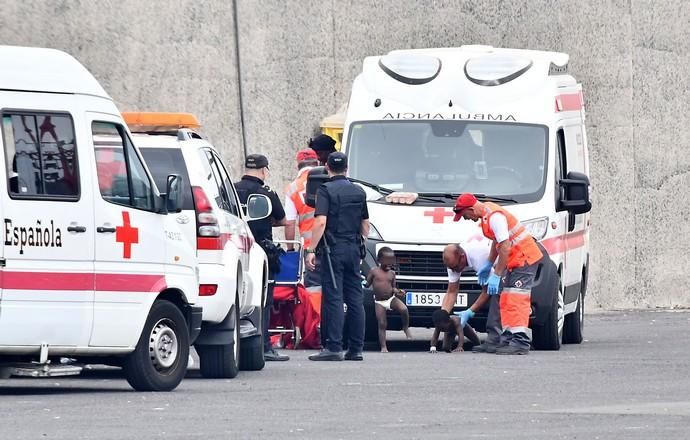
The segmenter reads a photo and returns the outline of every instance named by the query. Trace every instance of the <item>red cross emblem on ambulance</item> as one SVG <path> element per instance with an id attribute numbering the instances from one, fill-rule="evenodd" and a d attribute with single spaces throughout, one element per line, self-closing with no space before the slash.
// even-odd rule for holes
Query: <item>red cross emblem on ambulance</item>
<path id="1" fill-rule="evenodd" d="M 123 243 L 123 258 L 130 259 L 131 257 L 132 244 L 138 243 L 138 228 L 132 227 L 130 223 L 130 219 L 129 212 L 124 211 L 122 212 L 123 222 L 123 226 L 116 226 L 116 242 L 120 242 Z"/>
<path id="2" fill-rule="evenodd" d="M 445 217 L 454 216 L 454 214 L 442 207 L 437 207 L 432 210 L 428 210 L 424 211 L 424 216 L 431 216 L 433 223 L 445 223 Z"/>

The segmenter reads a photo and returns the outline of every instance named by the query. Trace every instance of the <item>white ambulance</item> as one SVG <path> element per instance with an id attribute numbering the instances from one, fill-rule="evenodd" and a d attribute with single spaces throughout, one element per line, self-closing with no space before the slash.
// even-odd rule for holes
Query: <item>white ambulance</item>
<path id="1" fill-rule="evenodd" d="M 398 286 L 406 290 L 412 326 L 431 326 L 431 312 L 439 306 L 447 285 L 447 273 L 440 257 L 443 244 L 460 242 L 479 232 L 478 224 L 463 220 L 454 224 L 452 208 L 457 195 L 464 192 L 474 193 L 480 200 L 497 202 L 518 217 L 549 252 L 559 271 L 560 287 L 551 292 L 533 294 L 532 333 L 535 348 L 559 349 L 561 342 L 581 343 L 584 307 L 589 263 L 589 169 L 582 87 L 568 72 L 568 55 L 563 53 L 492 48 L 488 46 L 463 46 L 458 48 L 403 50 L 365 58 L 362 71 L 355 79 L 348 107 L 343 143 L 349 158 L 349 177 L 362 180 L 369 196 L 371 230 L 368 255 L 364 270 L 374 264 L 373 257 L 381 246 L 390 246 L 398 256 Z M 463 310 L 475 301 L 480 291 L 474 272 L 464 274 L 456 310 Z M 367 315 L 367 338 L 376 339 L 376 319 Z M 483 331 L 487 312 L 477 314 L 471 324 Z M 392 327 L 401 323 L 395 314 L 388 315 Z M 394 202 L 417 198 L 411 206 Z"/>
<path id="2" fill-rule="evenodd" d="M 93 76 L 71 55 L 51 49 L 0 46 L 0 148 L 0 170 L 0 215 L 3 220 L 3 239 L 0 251 L 0 368 L 5 376 L 49 376 L 77 374 L 85 363 L 121 365 L 128 382 L 137 390 L 172 390 L 183 380 L 187 367 L 189 347 L 200 331 L 202 311 L 198 304 L 198 279 L 196 259 L 169 212 L 179 212 L 182 198 L 181 178 L 172 175 L 167 178 L 166 193 L 160 195 L 114 103 Z"/>
<path id="3" fill-rule="evenodd" d="M 162 188 L 170 172 L 179 175 L 184 183 L 182 211 L 174 215 L 185 240 L 196 252 L 199 264 L 200 304 L 203 308 L 202 330 L 194 346 L 199 356 L 201 374 L 205 377 L 235 377 L 239 370 L 261 370 L 264 366 L 264 358 L 262 332 L 262 307 L 265 301 L 268 278 L 268 266 L 265 252 L 255 241 L 247 222 L 267 217 L 271 211 L 271 203 L 268 197 L 256 194 L 249 198 L 245 215 L 228 171 L 218 151 L 195 131 L 201 126 L 194 115 L 182 113 L 136 112 L 122 114 L 133 134 L 133 141 L 140 150 L 157 184 Z"/>

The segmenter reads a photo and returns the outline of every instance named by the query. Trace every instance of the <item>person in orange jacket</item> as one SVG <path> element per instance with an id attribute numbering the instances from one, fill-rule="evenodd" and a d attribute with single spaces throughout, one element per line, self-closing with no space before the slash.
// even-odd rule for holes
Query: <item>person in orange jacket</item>
<path id="1" fill-rule="evenodd" d="M 483 352 L 507 355 L 524 355 L 529 353 L 530 341 L 528 334 L 529 318 L 531 311 L 531 291 L 539 263 L 544 257 L 535 240 L 515 216 L 496 203 L 490 202 L 480 202 L 473 194 L 464 193 L 457 198 L 454 209 L 455 214 L 454 221 L 458 221 L 462 218 L 480 223 L 484 236 L 493 241 L 488 261 L 477 273 L 480 285 L 488 285 L 489 296 L 499 295 L 499 300 L 490 302 L 489 318 L 499 319 L 503 331 L 498 344 L 485 343 L 473 349 L 474 352 Z M 499 313 L 495 311 L 497 301 Z"/>

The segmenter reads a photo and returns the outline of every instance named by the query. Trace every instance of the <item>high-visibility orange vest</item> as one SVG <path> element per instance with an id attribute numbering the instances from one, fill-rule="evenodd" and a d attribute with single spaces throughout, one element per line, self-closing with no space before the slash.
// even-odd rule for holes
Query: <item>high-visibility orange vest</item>
<path id="1" fill-rule="evenodd" d="M 515 268 L 533 264 L 539 261 L 543 256 L 533 237 L 517 219 L 517 218 L 497 204 L 490 202 L 484 202 L 485 210 L 481 222 L 483 234 L 492 241 L 496 239 L 490 227 L 489 221 L 491 216 L 498 212 L 502 213 L 506 218 L 508 227 L 509 239 L 512 245 L 508 260 L 507 267 L 509 270 Z"/>
<path id="2" fill-rule="evenodd" d="M 310 207 L 305 203 L 304 199 L 309 168 L 303 168 L 297 178 L 286 187 L 286 194 L 294 204 L 298 215 L 298 223 L 299 233 L 303 241 L 305 247 L 311 247 L 311 242 L 312 234 L 311 230 L 314 222 L 314 216 L 315 208 Z"/>

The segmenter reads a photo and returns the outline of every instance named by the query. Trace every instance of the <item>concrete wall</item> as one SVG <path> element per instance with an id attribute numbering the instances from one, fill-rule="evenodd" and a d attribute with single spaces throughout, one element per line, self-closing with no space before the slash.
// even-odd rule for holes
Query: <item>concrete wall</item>
<path id="1" fill-rule="evenodd" d="M 687 0 L 525 0 L 433 1 L 365 0 L 357 1 L 237 0 L 236 14 L 233 1 L 41 1 L 0 0 L 0 40 L 5 44 L 42 45 L 69 50 L 93 71 L 123 109 L 185 110 L 198 114 L 205 126 L 205 135 L 222 149 L 237 176 L 242 158 L 241 107 L 248 152 L 264 152 L 272 162 L 271 186 L 280 187 L 293 175 L 293 154 L 312 135 L 321 117 L 334 112 L 348 98 L 350 85 L 365 56 L 384 53 L 392 49 L 487 44 L 498 46 L 565 51 L 571 55 L 571 71 L 584 84 L 594 192 L 592 243 L 592 278 L 588 305 L 608 308 L 662 306 L 690 306 L 688 265 L 690 257 L 687 187 L 690 182 L 690 157 L 686 156 L 690 65 L 690 6 Z M 239 47 L 240 81 L 238 85 L 236 47 Z"/>

